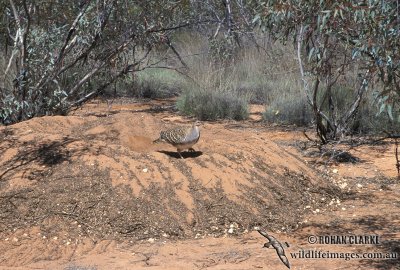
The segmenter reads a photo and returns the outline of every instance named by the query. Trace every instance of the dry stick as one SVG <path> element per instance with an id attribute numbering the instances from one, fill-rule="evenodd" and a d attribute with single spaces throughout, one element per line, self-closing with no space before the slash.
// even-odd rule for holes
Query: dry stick
<path id="1" fill-rule="evenodd" d="M 309 141 L 316 142 L 316 141 L 308 136 L 305 130 L 304 129 L 303 134 Z"/>
<path id="2" fill-rule="evenodd" d="M 342 142 L 342 140 L 338 140 L 332 148 L 333 149 L 331 155 L 327 161 L 326 160 L 326 165 L 337 157 L 338 157 L 342 154 L 347 152 L 348 153 L 352 147 L 351 145 L 348 150 L 348 151 L 337 149 L 337 148 Z"/>
<path id="3" fill-rule="evenodd" d="M 395 140 L 395 149 L 396 165 L 398 175 L 398 179 L 400 179 L 400 163 L 398 155 L 398 140 L 397 138 L 393 139 Z"/>

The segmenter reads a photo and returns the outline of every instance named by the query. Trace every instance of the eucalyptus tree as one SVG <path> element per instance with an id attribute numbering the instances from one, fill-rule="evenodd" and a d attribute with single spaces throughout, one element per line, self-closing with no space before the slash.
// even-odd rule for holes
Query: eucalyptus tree
<path id="1" fill-rule="evenodd" d="M 39 115 L 54 114 L 62 114 L 99 94 L 112 83 L 128 74 L 144 68 L 144 61 L 156 44 L 164 43 L 169 32 L 195 23 L 189 16 L 189 10 L 184 8 L 188 1 L 156 0 L 123 1 L 119 0 L 90 0 L 72 1 L 56 0 L 52 1 L 38 0 L 10 0 L 1 4 L 0 48 L 7 48 L 1 56 L 0 108 L 0 121 L 6 124 L 13 123 Z"/>
<path id="2" fill-rule="evenodd" d="M 312 106 L 318 134 L 323 143 L 339 138 L 346 134 L 366 92 L 373 82 L 379 81 L 382 86 L 377 95 L 380 106 L 380 111 L 386 111 L 393 119 L 393 108 L 398 104 L 400 92 L 400 5 L 399 1 L 387 0 L 341 1 L 317 0 L 308 1 L 294 0 L 285 1 L 277 0 L 268 1 L 258 1 L 258 8 L 253 22 L 257 24 L 276 39 L 285 42 L 292 39 L 297 49 L 298 55 L 299 68 L 304 85 L 304 92 L 310 105 Z M 333 99 L 333 91 L 337 90 L 336 84 L 345 81 L 349 72 L 358 72 L 357 86 L 353 85 L 353 99 L 346 110 L 339 111 Z"/>

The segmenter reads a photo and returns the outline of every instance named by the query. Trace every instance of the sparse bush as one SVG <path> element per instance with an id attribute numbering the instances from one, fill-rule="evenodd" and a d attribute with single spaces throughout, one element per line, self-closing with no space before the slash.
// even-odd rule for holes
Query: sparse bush
<path id="1" fill-rule="evenodd" d="M 309 126 L 314 120 L 313 112 L 305 97 L 294 49 L 290 45 L 286 46 L 277 42 L 272 45 L 265 39 L 265 35 L 257 36 L 258 44 L 264 44 L 264 48 L 258 49 L 254 43 L 244 43 L 235 53 L 234 63 L 226 62 L 222 66 L 213 61 L 210 46 L 206 38 L 196 33 L 186 32 L 176 36 L 176 44 L 188 65 L 188 75 L 197 83 L 196 87 L 187 85 L 185 90 L 177 102 L 178 108 L 183 114 L 194 115 L 203 119 L 234 118 L 229 111 L 247 111 L 243 114 L 236 112 L 236 119 L 242 119 L 248 115 L 246 103 L 266 104 L 266 110 L 263 116 L 264 120 L 270 123 L 287 124 L 294 124 L 300 126 Z M 365 96 L 365 100 L 359 109 L 359 113 L 350 127 L 349 133 L 376 133 L 387 127 L 391 129 L 396 128 L 396 124 L 384 113 L 377 115 L 378 109 L 373 96 Z M 353 72 L 346 74 L 346 79 L 332 89 L 332 101 L 338 112 L 346 111 L 354 97 L 354 91 L 356 87 L 357 73 Z M 322 102 L 322 90 L 317 97 L 323 111 L 329 113 L 329 106 L 328 101 Z M 228 104 L 237 108 L 246 108 L 246 110 L 227 109 Z M 212 90 L 200 90 L 198 89 L 214 89 Z M 223 107 L 227 112 L 223 113 Z"/>
<path id="2" fill-rule="evenodd" d="M 183 90 L 187 88 L 187 78 L 183 75 L 173 70 L 158 68 L 146 69 L 137 73 L 133 76 L 127 76 L 122 80 L 117 82 L 114 86 L 109 88 L 104 94 L 107 96 L 119 97 L 124 96 L 140 98 L 147 98 L 151 99 L 168 98 L 178 96 Z"/>
<path id="3" fill-rule="evenodd" d="M 376 135 L 382 133 L 382 131 L 386 131 L 390 133 L 396 134 L 400 134 L 400 126 L 399 115 L 393 112 L 393 121 L 390 117 L 386 111 L 379 113 L 378 103 L 375 98 L 371 94 L 361 105 L 359 111 L 353 124 L 351 130 L 353 134 L 365 134 Z"/>
<path id="4" fill-rule="evenodd" d="M 393 114 L 393 121 L 390 117 L 387 111 L 385 110 L 379 113 L 379 103 L 376 97 L 378 93 L 370 92 L 364 97 L 362 104 L 361 103 L 357 113 L 349 126 L 348 133 L 351 134 L 363 134 L 376 135 L 380 133 L 384 130 L 390 132 L 396 133 L 400 132 L 400 122 L 396 120 L 399 118 L 394 111 Z M 334 106 L 338 112 L 346 112 L 351 105 L 351 102 L 354 97 L 354 90 L 349 87 L 349 81 L 347 85 L 339 84 L 333 88 L 332 97 L 332 101 Z M 329 106 L 327 101 L 321 102 L 323 110 L 329 113 Z M 317 97 L 321 100 L 322 96 Z"/>
<path id="5" fill-rule="evenodd" d="M 294 124 L 300 126 L 307 126 L 311 124 L 313 117 L 313 115 L 310 107 L 307 103 L 304 96 L 303 97 L 300 92 L 292 95 L 284 94 L 283 92 L 281 96 L 275 96 L 270 105 L 267 105 L 266 110 L 263 115 L 263 119 L 268 122 L 272 123 L 287 124 Z"/>
<path id="6" fill-rule="evenodd" d="M 186 78 L 182 75 L 173 70 L 163 69 L 148 69 L 137 73 L 136 81 L 134 82 L 132 91 L 133 95 L 137 97 L 148 98 L 168 98 L 178 96 L 183 90 L 187 85 Z"/>
<path id="7" fill-rule="evenodd" d="M 210 58 L 213 59 L 215 64 L 223 66 L 226 65 L 232 64 L 232 62 L 236 57 L 236 53 L 237 55 L 238 48 L 237 44 L 232 36 L 230 37 L 215 38 L 209 41 L 209 50 Z"/>
<path id="8" fill-rule="evenodd" d="M 203 119 L 217 119 L 221 118 L 244 119 L 248 117 L 248 103 L 266 104 L 272 98 L 270 93 L 278 91 L 287 84 L 292 83 L 292 76 L 287 73 L 294 73 L 293 68 L 288 69 L 286 64 L 291 63 L 293 58 L 283 46 L 279 45 L 267 52 L 261 49 L 259 51 L 254 43 L 244 42 L 240 48 L 236 48 L 234 55 L 222 53 L 226 50 L 215 50 L 215 42 L 210 44 L 204 37 L 195 33 L 183 33 L 177 37 L 179 41 L 178 46 L 183 55 L 189 55 L 184 59 L 189 67 L 188 74 L 194 81 L 194 87 L 190 87 L 183 93 L 178 102 L 178 109 L 185 114 L 194 115 Z M 224 57 L 233 57 L 229 62 Z M 258 42 L 264 42 L 263 35 Z M 286 61 L 276 61 L 277 57 Z M 282 84 L 279 78 L 285 78 Z"/>
<path id="9" fill-rule="evenodd" d="M 245 120 L 248 116 L 248 102 L 245 97 L 241 97 L 232 91 L 214 91 L 208 90 L 194 89 L 186 92 L 178 99 L 177 104 L 178 109 L 184 114 L 194 116 L 201 120 L 210 120 L 224 119 Z"/>
<path id="10" fill-rule="evenodd" d="M 278 91 L 272 89 L 267 96 L 268 102 L 262 118 L 268 123 L 289 124 L 294 124 L 298 126 L 309 126 L 313 120 L 313 113 L 310 106 L 301 90 L 296 90 L 296 84 L 291 88 L 286 84 L 286 89 L 282 88 Z M 376 135 L 380 133 L 384 130 L 395 134 L 400 133 L 400 122 L 396 121 L 400 115 L 393 113 L 393 121 L 385 110 L 379 114 L 378 103 L 372 92 L 370 95 L 366 96 L 360 107 L 352 124 L 349 128 L 349 134 L 363 134 Z M 348 107 L 354 93 L 350 88 L 339 84 L 332 93 L 332 101 L 335 107 L 340 111 L 345 111 Z M 324 110 L 329 112 L 329 106 L 327 101 L 321 103 Z M 276 88 L 274 89 L 279 89 L 279 85 L 283 86 L 285 80 L 275 82 Z M 322 100 L 321 94 L 317 100 Z M 289 79 L 285 81 L 289 84 Z M 298 84 L 297 89 L 301 89 Z"/>

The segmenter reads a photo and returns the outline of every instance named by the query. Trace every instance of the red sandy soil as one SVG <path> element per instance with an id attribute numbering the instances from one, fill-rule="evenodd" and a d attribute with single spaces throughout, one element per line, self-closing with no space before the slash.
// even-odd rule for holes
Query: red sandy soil
<path id="1" fill-rule="evenodd" d="M 400 193 L 395 164 L 394 147 L 390 141 L 355 146 L 344 143 L 330 148 L 345 150 L 358 162 L 340 162 L 331 155 L 322 155 L 303 135 L 303 131 L 293 128 L 271 127 L 260 121 L 261 106 L 253 106 L 250 120 L 241 122 L 229 121 L 203 122 L 200 142 L 195 145 L 196 152 L 183 154 L 185 159 L 180 159 L 172 145 L 152 143 L 162 129 L 180 125 L 190 125 L 194 120 L 180 116 L 174 109 L 171 100 L 142 103 L 120 100 L 109 106 L 100 102 L 89 104 L 67 116 L 40 117 L 0 129 L 0 269 L 250 269 L 287 269 L 280 261 L 274 249 L 261 247 L 268 241 L 254 230 L 260 228 L 275 236 L 281 243 L 288 242 L 285 252 L 293 269 L 400 269 L 400 259 L 293 259 L 290 254 L 305 250 L 351 253 L 379 252 L 400 254 Z M 310 235 L 353 235 L 380 235 L 380 245 L 333 245 L 311 244 L 306 241 Z"/>

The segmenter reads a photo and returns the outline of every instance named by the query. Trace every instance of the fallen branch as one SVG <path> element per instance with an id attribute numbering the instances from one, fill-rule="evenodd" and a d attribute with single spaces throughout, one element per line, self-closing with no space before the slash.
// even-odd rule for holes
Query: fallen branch
<path id="1" fill-rule="evenodd" d="M 398 175 L 398 179 L 400 179 L 400 165 L 398 153 L 398 141 L 396 137 L 395 140 L 395 149 L 396 165 Z"/>

